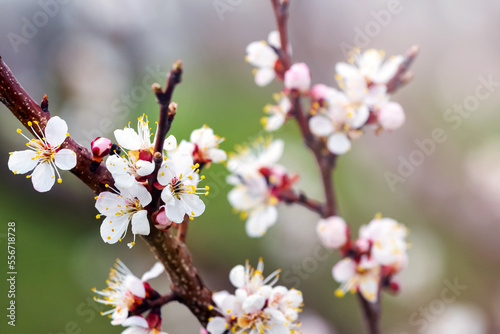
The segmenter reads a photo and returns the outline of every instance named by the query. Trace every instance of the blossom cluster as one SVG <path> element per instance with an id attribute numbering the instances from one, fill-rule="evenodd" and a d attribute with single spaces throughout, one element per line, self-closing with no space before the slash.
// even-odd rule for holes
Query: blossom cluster
<path id="1" fill-rule="evenodd" d="M 284 200 L 282 195 L 291 189 L 296 180 L 297 176 L 287 174 L 286 169 L 277 163 L 283 153 L 284 142 L 280 140 L 265 139 L 261 137 L 251 144 L 237 147 L 236 152 L 230 155 L 227 166 L 231 174 L 227 177 L 227 182 L 235 187 L 228 194 L 228 200 L 235 210 L 241 213 L 241 218 L 247 218 L 246 231 L 250 237 L 259 237 L 265 234 L 268 228 L 276 223 L 278 216 L 277 205 Z"/>
<path id="2" fill-rule="evenodd" d="M 216 306 L 215 310 L 219 312 L 221 316 L 210 318 L 206 330 L 211 334 L 240 333 L 278 333 L 285 334 L 300 333 L 299 328 L 298 316 L 302 309 L 303 303 L 302 293 L 294 289 L 290 290 L 282 286 L 274 286 L 279 279 L 279 269 L 265 278 L 263 274 L 264 265 L 261 258 L 256 269 L 252 268 L 247 262 L 245 266 L 239 265 L 233 268 L 229 275 L 230 281 L 236 289 L 234 294 L 224 291 L 214 293 L 213 300 Z"/>
<path id="3" fill-rule="evenodd" d="M 113 307 L 109 310 L 100 314 L 110 316 L 112 325 L 121 325 L 127 327 L 121 334 L 167 334 L 161 331 L 161 318 L 159 309 L 153 309 L 146 318 L 139 316 L 128 316 L 135 310 L 148 300 L 154 300 L 160 296 L 156 291 L 151 288 L 147 281 L 160 275 L 164 270 L 163 265 L 158 262 L 147 272 L 139 279 L 118 259 L 114 267 L 110 271 L 109 279 L 107 281 L 108 287 L 101 291 L 94 288 L 93 292 L 100 296 L 94 297 L 94 301 Z"/>
<path id="4" fill-rule="evenodd" d="M 208 195 L 209 186 L 199 187 L 198 184 L 206 177 L 198 175 L 202 166 L 207 166 L 211 163 L 219 163 L 226 160 L 226 153 L 218 147 L 223 139 L 214 134 L 212 129 L 206 126 L 193 131 L 189 142 L 184 140 L 178 145 L 176 138 L 172 135 L 165 139 L 163 147 L 163 162 L 157 172 L 157 183 L 149 184 L 152 175 L 155 171 L 155 164 L 153 160 L 155 141 L 150 141 L 152 135 L 147 116 L 138 117 L 137 131 L 129 126 L 115 131 L 114 134 L 120 150 L 109 151 L 110 141 L 100 139 L 93 142 L 92 152 L 111 152 L 106 161 L 106 166 L 114 180 L 116 188 L 100 193 L 96 198 L 96 207 L 99 213 L 96 217 L 106 216 L 101 226 L 101 236 L 104 242 L 112 244 L 123 239 L 130 224 L 134 235 L 134 241 L 128 244 L 131 248 L 135 243 L 135 234 L 148 235 L 150 230 L 147 207 L 152 201 L 150 190 L 152 185 L 161 191 L 162 204 L 155 216 L 154 224 L 157 228 L 164 229 L 170 227 L 172 223 L 180 224 L 187 218 L 192 219 L 201 215 L 205 209 L 205 205 L 198 195 Z"/>
<path id="5" fill-rule="evenodd" d="M 308 126 L 313 134 L 325 141 L 327 149 L 333 154 L 340 155 L 349 151 L 351 147 L 351 140 L 359 137 L 365 128 L 375 128 L 378 134 L 381 130 L 392 131 L 402 126 L 405 120 L 405 115 L 402 108 L 398 103 L 390 101 L 390 95 L 388 91 L 388 85 L 394 77 L 405 58 L 400 55 L 391 57 L 384 62 L 385 55 L 383 51 L 371 49 L 361 53 L 359 49 L 354 49 L 348 63 L 342 62 L 335 65 L 335 76 L 339 89 L 322 84 L 317 84 L 311 87 L 311 76 L 308 66 L 304 63 L 297 63 L 292 65 L 289 70 L 284 73 L 276 50 L 280 48 L 278 31 L 273 31 L 269 36 L 268 42 L 253 42 L 247 48 L 247 61 L 256 67 L 255 80 L 259 86 L 265 86 L 277 77 L 283 80 L 285 88 L 282 93 L 275 95 L 277 105 L 267 105 L 264 110 L 268 115 L 261 120 L 266 131 L 274 131 L 280 128 L 291 115 L 292 105 L 289 94 L 299 94 L 310 99 L 310 106 L 308 114 Z"/>
<path id="6" fill-rule="evenodd" d="M 358 239 L 354 242 L 350 240 L 350 232 L 346 223 L 341 217 L 335 216 L 320 220 L 317 226 L 318 237 L 326 247 L 334 249 L 340 248 L 344 258 L 333 267 L 332 273 L 335 280 L 341 284 L 340 288 L 336 290 L 336 295 L 342 297 L 348 292 L 360 292 L 365 299 L 371 302 L 377 302 L 380 288 L 386 288 L 395 292 L 399 290 L 399 286 L 394 277 L 397 274 L 407 266 L 408 260 L 406 239 L 408 232 L 405 226 L 390 218 L 383 218 L 378 214 L 369 224 L 360 227 Z"/>

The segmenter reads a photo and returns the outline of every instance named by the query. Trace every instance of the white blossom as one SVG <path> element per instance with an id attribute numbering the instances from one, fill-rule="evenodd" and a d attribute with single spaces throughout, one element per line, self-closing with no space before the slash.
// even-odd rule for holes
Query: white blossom
<path id="1" fill-rule="evenodd" d="M 197 186 L 200 180 L 199 171 L 199 164 L 193 165 L 193 160 L 191 156 L 177 153 L 174 157 L 164 162 L 158 172 L 158 181 L 164 188 L 161 194 L 161 198 L 165 204 L 165 214 L 170 221 L 177 223 L 182 223 L 186 214 L 192 219 L 202 214 L 205 209 L 205 205 L 199 197 L 199 194 L 208 195 L 209 187 L 199 188 Z M 201 179 L 205 178 L 202 175 Z"/>
<path id="2" fill-rule="evenodd" d="M 289 70 L 285 73 L 284 78 L 284 84 L 286 89 L 291 90 L 295 89 L 301 92 L 306 92 L 309 90 L 311 83 L 311 77 L 310 72 L 308 66 L 304 63 L 298 63 L 292 65 Z"/>
<path id="3" fill-rule="evenodd" d="M 119 259 L 110 271 L 109 279 L 107 281 L 108 287 L 100 292 L 95 287 L 92 291 L 101 296 L 93 298 L 98 302 L 106 305 L 110 305 L 114 308 L 100 314 L 105 315 L 109 315 L 112 319 L 111 323 L 114 325 L 124 324 L 128 316 L 129 310 L 132 306 L 141 304 L 143 299 L 146 298 L 146 288 L 144 283 L 148 280 L 159 276 L 164 270 L 163 266 L 159 261 L 147 272 L 140 279 L 133 274 Z"/>
<path id="4" fill-rule="evenodd" d="M 133 316 L 126 319 L 122 324 L 122 326 L 129 327 L 120 334 L 169 334 L 159 330 L 155 328 L 151 328 L 147 320 L 140 316 Z"/>
<path id="5" fill-rule="evenodd" d="M 374 259 L 370 259 L 364 254 L 358 262 L 350 258 L 346 258 L 339 261 L 334 267 L 332 271 L 332 275 L 337 282 L 342 283 L 340 287 L 335 292 L 337 296 L 342 297 L 348 292 L 354 293 L 359 291 L 366 300 L 371 302 L 375 302 L 377 301 L 380 282 L 380 265 Z"/>
<path id="6" fill-rule="evenodd" d="M 275 131 L 279 129 L 285 122 L 290 111 L 292 107 L 291 101 L 286 95 L 282 94 L 276 94 L 275 98 L 278 104 L 274 105 L 266 105 L 264 110 L 269 116 L 261 118 L 261 123 L 262 123 L 266 131 Z"/>
<path id="7" fill-rule="evenodd" d="M 256 67 L 255 74 L 255 83 L 259 86 L 265 86 L 272 82 L 276 76 L 275 65 L 278 60 L 278 56 L 273 48 L 279 49 L 281 46 L 280 39 L 278 31 L 272 31 L 268 37 L 268 41 L 259 41 L 250 43 L 246 49 L 247 54 L 246 59 L 247 62 Z"/>
<path id="8" fill-rule="evenodd" d="M 127 188 L 122 188 L 118 191 L 114 192 L 108 191 L 100 193 L 96 198 L 96 202 L 95 206 L 99 212 L 98 219 L 102 215 L 106 217 L 102 223 L 100 231 L 102 239 L 106 243 L 113 244 L 123 239 L 126 234 L 129 224 L 132 224 L 132 232 L 134 235 L 134 242 L 127 244 L 130 248 L 135 244 L 135 234 L 149 235 L 150 231 L 150 227 L 145 207 L 151 202 L 152 198 L 148 190 L 142 185 L 136 183 L 132 186 Z"/>
<path id="9" fill-rule="evenodd" d="M 219 148 L 219 144 L 226 140 L 215 134 L 213 130 L 205 124 L 202 128 L 194 130 L 191 134 L 189 142 L 184 140 L 178 146 L 177 150 L 173 151 L 174 154 L 183 154 L 192 155 L 194 162 L 201 163 L 221 163 L 227 160 L 227 155 L 225 151 Z"/>
<path id="10" fill-rule="evenodd" d="M 15 174 L 23 174 L 33 170 L 32 174 L 28 175 L 27 178 L 31 178 L 34 189 L 40 192 L 45 192 L 50 190 L 55 182 L 55 173 L 58 177 L 57 180 L 59 184 L 63 181 L 57 169 L 70 170 L 76 166 L 77 161 L 75 152 L 68 149 L 61 149 L 61 145 L 69 134 L 67 133 L 68 129 L 66 122 L 57 116 L 50 118 L 43 132 L 37 121 L 32 122 L 29 120 L 28 125 L 36 135 L 36 139 L 30 139 L 22 133 L 21 129 L 16 130 L 28 140 L 27 146 L 29 150 L 11 152 L 8 162 L 8 168 Z M 37 126 L 37 130 L 33 126 L 33 122 Z"/>

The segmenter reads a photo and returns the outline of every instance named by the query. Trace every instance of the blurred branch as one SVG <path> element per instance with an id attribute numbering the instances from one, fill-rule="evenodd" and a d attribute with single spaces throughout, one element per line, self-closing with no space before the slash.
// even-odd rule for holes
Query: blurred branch
<path id="1" fill-rule="evenodd" d="M 186 246 L 178 241 L 169 230 L 163 231 L 153 227 L 149 236 L 142 236 L 158 260 L 162 262 L 172 282 L 171 289 L 175 299 L 189 308 L 204 327 L 207 323 L 209 318 L 215 315 L 215 311 L 210 311 L 209 307 L 212 303 L 212 292 L 203 283 L 192 262 L 190 253 Z M 28 121 L 38 121 L 43 130 L 50 117 L 50 113 L 44 111 L 25 91 L 4 62 L 0 59 L 0 100 L 31 133 L 31 128 L 26 125 Z M 92 154 L 84 147 L 78 144 L 68 136 L 61 147 L 70 149 L 77 154 L 77 166 L 70 171 L 97 194 L 106 190 L 105 184 L 114 185 L 113 178 L 104 165 L 100 166 L 95 173 L 90 172 L 90 167 L 92 160 Z M 160 117 L 156 141 L 155 152 L 161 152 L 163 148 L 163 140 L 167 134 L 175 114 L 170 107 L 170 101 L 175 85 L 179 83 L 182 70 L 179 62 L 177 62 L 170 74 L 165 91 L 158 90 L 155 85 L 155 91 L 160 107 Z M 148 216 L 151 220 L 151 210 Z"/>
<path id="2" fill-rule="evenodd" d="M 414 75 L 409 69 L 409 68 L 418 54 L 419 50 L 418 46 L 412 46 L 408 51 L 403 61 L 400 65 L 397 71 L 393 77 L 386 84 L 388 93 L 392 93 L 402 86 L 406 84 L 412 79 Z"/>
<path id="3" fill-rule="evenodd" d="M 317 213 L 321 216 L 323 216 L 323 210 L 324 206 L 323 203 L 310 199 L 303 193 L 297 194 L 293 191 L 283 192 L 279 193 L 279 198 L 283 200 L 286 204 L 298 204 L 303 206 Z"/>
<path id="4" fill-rule="evenodd" d="M 287 24 L 289 15 L 288 11 L 290 2 L 289 0 L 271 0 L 272 5 L 275 16 L 277 23 L 278 30 L 280 35 L 280 40 L 281 48 L 278 55 L 281 61 L 285 73 L 289 69 L 291 65 L 291 61 L 290 56 L 288 52 L 288 46 L 289 42 Z"/>
<path id="5" fill-rule="evenodd" d="M 358 292 L 357 294 L 364 313 L 366 325 L 368 329 L 369 334 L 381 334 L 380 327 L 380 317 L 381 313 L 380 298 L 380 288 L 379 290 L 379 295 L 376 302 L 372 303 L 368 301 Z"/>

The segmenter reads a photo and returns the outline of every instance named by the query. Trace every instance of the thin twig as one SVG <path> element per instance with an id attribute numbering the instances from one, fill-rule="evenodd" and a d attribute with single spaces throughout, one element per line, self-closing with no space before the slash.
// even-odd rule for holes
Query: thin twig
<path id="1" fill-rule="evenodd" d="M 380 299 L 380 288 L 379 291 L 379 297 L 376 303 L 372 303 L 368 301 L 359 293 L 357 293 L 359 302 L 362 306 L 362 308 L 364 315 L 366 326 L 369 334 L 379 334 L 381 333 L 380 329 L 380 325 L 381 307 L 379 299 Z"/>
<path id="2" fill-rule="evenodd" d="M 154 308 L 158 308 L 169 303 L 173 301 L 177 301 L 178 298 L 177 295 L 173 292 L 167 294 L 151 300 L 147 299 L 143 300 L 141 305 L 140 305 L 134 310 L 130 312 L 129 311 L 129 316 L 132 316 L 139 315 L 149 310 Z"/>

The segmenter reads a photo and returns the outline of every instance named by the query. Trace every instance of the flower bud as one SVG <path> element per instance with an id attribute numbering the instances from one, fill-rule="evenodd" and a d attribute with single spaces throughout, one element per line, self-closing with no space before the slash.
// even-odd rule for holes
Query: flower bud
<path id="1" fill-rule="evenodd" d="M 333 216 L 328 218 L 320 220 L 318 224 L 316 229 L 318 236 L 322 242 L 326 247 L 335 249 L 340 247 L 344 245 L 347 241 L 347 224 L 341 217 Z"/>
<path id="2" fill-rule="evenodd" d="M 91 147 L 93 155 L 93 160 L 99 162 L 101 162 L 105 156 L 109 154 L 112 145 L 111 140 L 108 139 L 103 137 L 98 137 L 91 143 Z"/>
<path id="3" fill-rule="evenodd" d="M 405 120 L 405 115 L 403 110 L 401 106 L 397 103 L 393 102 L 389 102 L 384 105 L 380 110 L 378 114 L 378 121 L 382 128 L 386 130 L 394 130 L 400 127 L 404 124 Z"/>
<path id="4" fill-rule="evenodd" d="M 310 72 L 308 66 L 304 63 L 299 63 L 292 65 L 290 69 L 285 73 L 284 82 L 286 88 L 291 90 L 294 89 L 301 91 L 301 92 L 309 90 L 311 83 L 311 79 Z"/>

